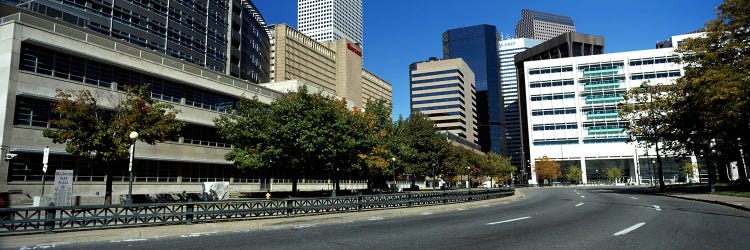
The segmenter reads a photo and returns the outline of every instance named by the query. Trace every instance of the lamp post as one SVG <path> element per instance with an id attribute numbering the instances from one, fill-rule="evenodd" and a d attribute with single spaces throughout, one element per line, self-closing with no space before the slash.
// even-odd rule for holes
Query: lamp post
<path id="1" fill-rule="evenodd" d="M 471 187 L 470 184 L 470 168 L 471 167 L 467 166 L 467 180 L 466 184 L 467 186 L 467 190 L 469 190 L 469 192 Z"/>
<path id="2" fill-rule="evenodd" d="M 397 158 L 393 157 L 391 159 L 393 169 L 393 173 L 392 177 L 393 179 L 392 185 L 393 193 L 397 192 L 396 191 L 396 172 L 396 168 L 395 163 L 396 159 Z"/>
<path id="3" fill-rule="evenodd" d="M 133 201 L 132 196 L 133 172 L 132 170 L 133 166 L 133 161 L 135 150 L 135 146 L 136 140 L 138 137 L 138 132 L 133 131 L 129 133 L 129 138 L 131 141 L 130 151 L 129 170 L 129 184 L 127 202 L 131 206 Z"/>
<path id="4" fill-rule="evenodd" d="M 599 170 L 597 169 L 594 171 L 596 172 L 597 180 L 597 185 L 601 184 L 600 183 L 600 179 Z"/>

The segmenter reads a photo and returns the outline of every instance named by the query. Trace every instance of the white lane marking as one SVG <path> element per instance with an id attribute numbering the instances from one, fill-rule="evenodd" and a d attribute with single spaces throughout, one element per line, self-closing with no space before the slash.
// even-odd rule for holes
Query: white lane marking
<path id="1" fill-rule="evenodd" d="M 626 234 L 646 224 L 645 222 L 641 222 L 618 232 L 614 233 L 613 236 L 618 236 Z"/>
<path id="2" fill-rule="evenodd" d="M 581 198 L 585 198 L 585 196 L 580 196 Z"/>
<path id="3" fill-rule="evenodd" d="M 303 224 L 301 225 L 295 225 L 294 228 L 297 229 L 312 227 L 314 225 L 310 224 Z"/>
<path id="4" fill-rule="evenodd" d="M 660 206 L 656 205 L 652 205 L 653 208 L 657 211 L 661 211 L 661 210 Z"/>
<path id="5" fill-rule="evenodd" d="M 422 215 L 430 215 L 433 213 L 429 212 L 423 212 Z"/>
<path id="6" fill-rule="evenodd" d="M 633 197 L 629 197 L 632 199 L 638 200 L 637 199 L 639 198 Z"/>
<path id="7" fill-rule="evenodd" d="M 367 220 L 374 221 L 382 220 L 385 218 L 381 217 L 373 217 Z"/>
<path id="8" fill-rule="evenodd" d="M 70 243 L 56 243 L 52 244 L 41 244 L 31 247 L 23 246 L 19 249 L 23 250 L 40 249 L 54 248 L 58 246 L 63 245 L 72 244 Z"/>
<path id="9" fill-rule="evenodd" d="M 128 242 L 146 241 L 149 239 L 142 238 L 138 238 L 140 239 L 130 239 L 118 240 L 114 240 L 110 241 L 111 243 Z"/>
<path id="10" fill-rule="evenodd" d="M 213 234 L 216 234 L 216 232 L 209 232 L 205 233 L 193 233 L 184 235 L 180 235 L 181 238 L 195 237 L 206 236 Z"/>
<path id="11" fill-rule="evenodd" d="M 527 217 L 524 217 L 512 219 L 496 222 L 488 223 L 485 225 L 491 225 L 504 223 L 516 221 L 521 220 L 532 218 L 529 216 L 525 216 Z"/>
<path id="12" fill-rule="evenodd" d="M 574 206 L 576 206 L 577 207 L 582 205 L 585 203 L 580 203 Z"/>

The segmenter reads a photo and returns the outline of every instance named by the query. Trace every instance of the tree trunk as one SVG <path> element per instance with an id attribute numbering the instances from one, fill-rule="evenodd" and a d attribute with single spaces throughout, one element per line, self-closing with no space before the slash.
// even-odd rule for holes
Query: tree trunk
<path id="1" fill-rule="evenodd" d="M 298 178 L 296 174 L 295 173 L 292 179 L 292 195 L 296 197 L 298 196 Z"/>
<path id="2" fill-rule="evenodd" d="M 665 186 L 663 173 L 663 169 L 662 160 L 659 151 L 659 144 L 657 140 L 656 147 L 655 145 L 658 166 L 657 171 L 659 182 L 659 192 L 665 192 Z"/>
<path id="3" fill-rule="evenodd" d="M 98 160 L 94 160 L 104 166 L 105 170 L 105 202 L 104 200 L 105 205 L 111 205 L 112 203 L 113 183 L 111 171 L 111 168 L 109 164 L 101 164 L 102 162 Z"/>

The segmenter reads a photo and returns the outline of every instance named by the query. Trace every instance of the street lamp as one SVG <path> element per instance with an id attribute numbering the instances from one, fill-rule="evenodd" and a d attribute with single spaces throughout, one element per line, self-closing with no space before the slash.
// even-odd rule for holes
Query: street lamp
<path id="1" fill-rule="evenodd" d="M 127 201 L 127 203 L 131 206 L 133 201 L 132 196 L 133 173 L 132 169 L 133 165 L 133 161 L 135 150 L 135 146 L 136 140 L 138 137 L 138 132 L 133 131 L 129 133 L 129 138 L 131 141 L 130 151 L 129 170 L 129 185 Z"/>
<path id="2" fill-rule="evenodd" d="M 597 169 L 594 171 L 596 172 L 597 180 L 597 185 L 601 184 L 600 183 L 600 179 L 599 170 Z"/>
<path id="3" fill-rule="evenodd" d="M 396 168 L 395 164 L 396 158 L 394 157 L 391 158 L 393 170 L 393 180 L 392 185 L 393 193 L 397 192 L 396 191 L 396 183 L 395 179 L 396 175 Z"/>
<path id="4" fill-rule="evenodd" d="M 467 183 L 466 181 L 467 185 L 467 190 L 471 191 L 470 190 L 470 168 L 471 167 L 467 166 Z"/>

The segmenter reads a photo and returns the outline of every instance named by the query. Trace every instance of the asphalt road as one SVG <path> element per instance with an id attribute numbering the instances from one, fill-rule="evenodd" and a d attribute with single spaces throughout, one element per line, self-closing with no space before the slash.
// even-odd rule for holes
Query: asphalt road
<path id="1" fill-rule="evenodd" d="M 386 218 L 376 217 L 355 221 L 327 224 L 299 224 L 291 226 L 223 233 L 182 235 L 178 237 L 151 238 L 54 246 L 55 249 L 308 249 L 529 249 L 556 248 L 579 249 L 750 249 L 750 213 L 719 205 L 632 192 L 626 188 L 608 188 L 551 188 L 525 189 L 526 198 L 515 202 L 441 213 Z"/>

